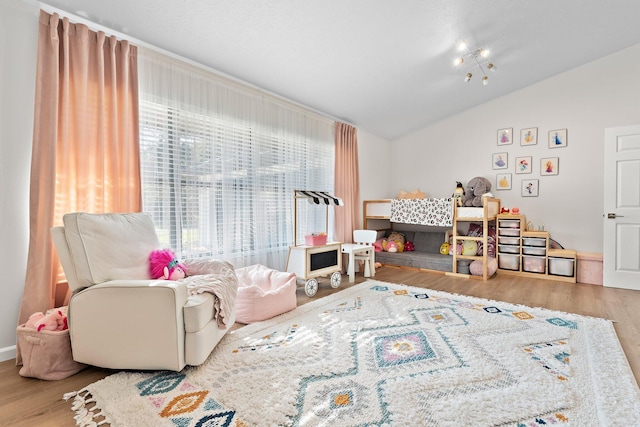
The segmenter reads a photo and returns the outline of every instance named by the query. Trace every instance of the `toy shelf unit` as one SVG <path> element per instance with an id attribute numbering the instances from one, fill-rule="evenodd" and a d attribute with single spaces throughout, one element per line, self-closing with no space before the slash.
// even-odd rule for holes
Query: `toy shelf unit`
<path id="1" fill-rule="evenodd" d="M 488 254 L 490 225 L 495 225 L 501 208 L 501 200 L 496 198 L 488 197 L 483 197 L 483 207 L 457 207 L 454 202 L 453 227 L 453 247 L 457 249 L 458 243 L 470 240 L 482 245 L 483 250 L 482 255 L 459 255 L 455 249 L 453 251 L 453 271 L 447 275 L 467 277 L 472 277 L 471 275 L 458 273 L 458 261 L 462 259 L 474 260 L 478 260 L 482 262 L 482 279 L 485 281 L 489 279 L 488 268 L 488 264 L 489 258 Z M 458 234 L 460 223 L 482 223 L 482 235 L 478 236 L 468 236 Z"/>
<path id="2" fill-rule="evenodd" d="M 341 242 L 326 242 L 326 237 L 328 233 L 329 217 L 329 206 L 343 206 L 342 200 L 325 192 L 301 190 L 294 190 L 294 244 L 289 249 L 286 268 L 287 272 L 296 274 L 298 282 L 303 282 L 306 295 L 312 297 L 318 292 L 318 278 L 324 276 L 330 276 L 330 283 L 332 288 L 338 288 L 341 282 L 342 274 Z M 325 226 L 324 235 L 306 235 L 304 245 L 298 243 L 299 210 L 297 204 L 302 201 L 307 202 L 317 208 L 325 207 Z"/>
<path id="3" fill-rule="evenodd" d="M 567 249 L 551 249 L 549 233 L 545 231 L 526 231 L 526 217 L 521 215 L 500 214 L 498 218 L 498 248 L 497 252 L 499 273 L 514 274 L 530 277 L 550 279 L 576 283 L 576 251 Z"/>

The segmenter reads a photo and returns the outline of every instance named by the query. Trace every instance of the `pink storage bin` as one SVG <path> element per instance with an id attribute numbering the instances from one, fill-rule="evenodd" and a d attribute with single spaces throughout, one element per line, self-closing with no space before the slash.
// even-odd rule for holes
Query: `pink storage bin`
<path id="1" fill-rule="evenodd" d="M 327 240 L 327 236 L 326 234 L 324 235 L 305 235 L 305 244 L 308 246 L 315 246 L 326 245 Z"/>

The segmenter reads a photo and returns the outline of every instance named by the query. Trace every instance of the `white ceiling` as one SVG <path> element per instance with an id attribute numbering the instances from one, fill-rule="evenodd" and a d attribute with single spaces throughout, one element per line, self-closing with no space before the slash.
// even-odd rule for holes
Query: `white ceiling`
<path id="1" fill-rule="evenodd" d="M 370 133 L 392 140 L 444 118 L 640 42 L 640 0 L 282 0 L 45 0 L 46 4 L 200 63 L 354 125 Z M 489 74 L 491 84 L 483 86 L 477 73 L 469 83 L 462 82 L 467 68 L 456 69 L 452 60 L 457 56 L 456 43 L 465 38 L 472 47 L 488 48 L 498 71 Z"/>

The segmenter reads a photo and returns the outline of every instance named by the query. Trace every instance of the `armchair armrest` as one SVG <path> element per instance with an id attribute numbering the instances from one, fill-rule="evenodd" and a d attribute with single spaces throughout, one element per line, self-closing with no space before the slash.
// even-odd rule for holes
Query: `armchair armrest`
<path id="1" fill-rule="evenodd" d="M 185 285 L 178 282 L 159 280 L 114 280 L 92 286 L 72 295 L 69 306 L 69 326 L 74 360 L 92 365 L 114 369 L 166 369 L 178 371 L 184 367 L 184 317 L 183 308 L 187 301 L 188 293 Z"/>

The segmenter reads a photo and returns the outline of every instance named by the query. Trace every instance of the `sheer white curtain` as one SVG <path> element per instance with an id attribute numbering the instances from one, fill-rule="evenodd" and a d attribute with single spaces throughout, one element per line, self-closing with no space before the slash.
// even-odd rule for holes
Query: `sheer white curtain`
<path id="1" fill-rule="evenodd" d="M 138 53 L 140 104 L 140 132 L 143 210 L 152 214 L 162 243 L 176 251 L 182 258 L 211 257 L 228 260 L 237 267 L 258 263 L 284 270 L 289 246 L 293 244 L 293 190 L 334 191 L 334 125 L 333 121 L 258 90 L 156 52 L 140 48 Z M 298 205 L 298 235 L 313 231 L 323 231 L 325 227 L 325 207 Z"/>

